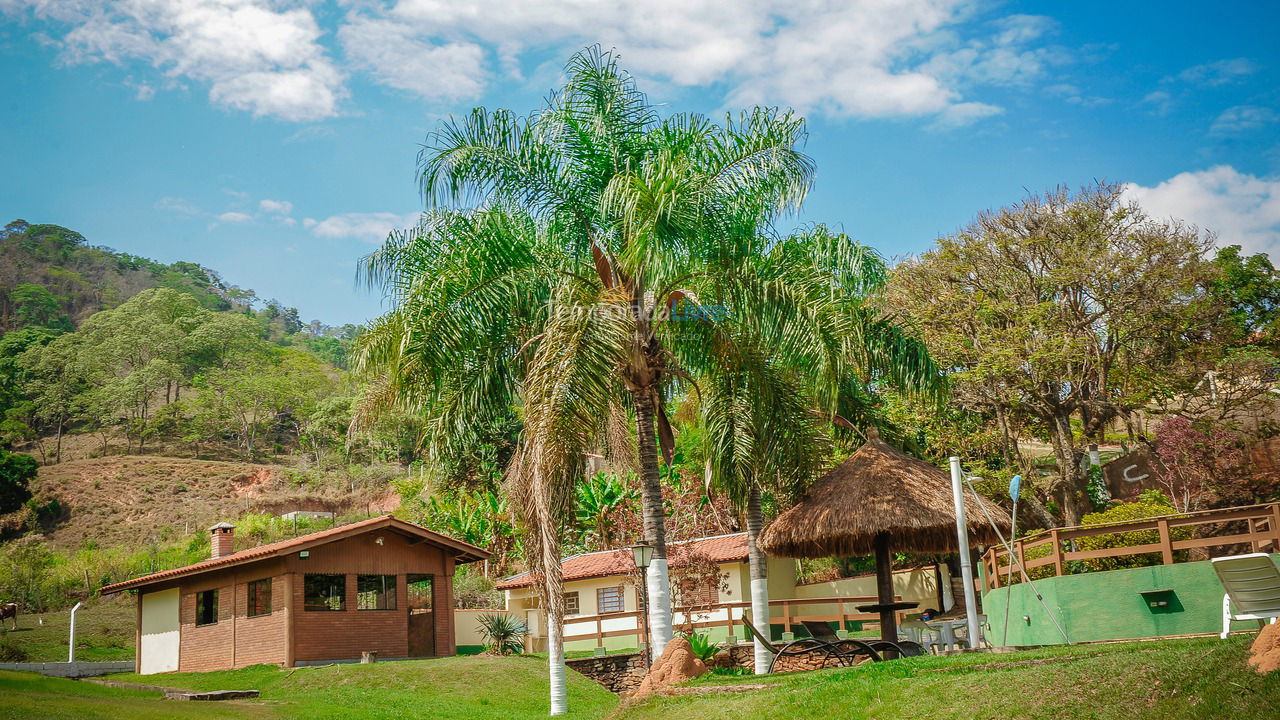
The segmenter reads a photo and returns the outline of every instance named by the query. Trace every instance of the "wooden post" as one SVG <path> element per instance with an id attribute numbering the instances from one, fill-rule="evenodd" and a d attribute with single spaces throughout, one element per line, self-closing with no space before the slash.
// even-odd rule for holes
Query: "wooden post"
<path id="1" fill-rule="evenodd" d="M 988 589 L 997 589 L 1001 587 L 1000 582 L 999 559 L 999 552 L 997 548 L 993 547 L 990 551 L 991 565 L 991 570 L 987 574 L 986 581 L 988 585 Z"/>
<path id="2" fill-rule="evenodd" d="M 792 627 L 792 621 L 791 604 L 789 600 L 783 600 L 783 623 L 785 632 L 793 632 Z"/>
<path id="3" fill-rule="evenodd" d="M 1272 546 L 1272 552 L 1280 552 L 1280 503 L 1272 503 L 1271 508 L 1270 528 L 1274 538 Z"/>
<path id="4" fill-rule="evenodd" d="M 1258 521 L 1254 518 L 1247 518 L 1247 524 L 1249 535 L 1256 535 L 1258 531 Z M 1252 552 L 1257 553 L 1262 552 L 1262 543 L 1260 539 L 1255 538 L 1251 540 L 1251 546 Z"/>
<path id="5" fill-rule="evenodd" d="M 597 647 L 603 647 L 603 633 L 601 616 L 597 613 L 596 620 L 596 633 Z"/>
<path id="6" fill-rule="evenodd" d="M 874 542 L 876 564 L 878 604 L 887 605 L 894 602 L 894 595 L 890 547 L 890 535 L 886 532 L 881 532 L 875 537 Z M 885 608 L 880 611 L 881 639 L 895 643 L 897 639 L 897 631 L 895 614 L 893 610 Z"/>
<path id="7" fill-rule="evenodd" d="M 1021 568 L 1025 568 L 1024 547 L 1024 539 L 1020 538 L 1016 541 L 1016 545 L 1015 547 L 1018 564 Z M 1015 574 L 1017 571 L 1015 567 Z"/>
<path id="8" fill-rule="evenodd" d="M 1060 576 L 1064 575 L 1064 559 L 1062 547 L 1058 529 L 1052 529 L 1050 533 L 1053 552 L 1055 571 L 1055 576 Z"/>
<path id="9" fill-rule="evenodd" d="M 1159 518 L 1157 521 L 1162 548 L 1163 564 L 1170 565 L 1174 563 L 1172 541 L 1167 518 Z"/>

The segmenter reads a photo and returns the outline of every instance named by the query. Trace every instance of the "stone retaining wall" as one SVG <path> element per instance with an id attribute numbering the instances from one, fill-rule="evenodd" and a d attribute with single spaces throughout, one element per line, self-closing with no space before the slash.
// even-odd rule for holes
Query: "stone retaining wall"
<path id="1" fill-rule="evenodd" d="M 133 672 L 135 668 L 134 660 L 99 662 L 70 662 L 26 663 L 0 663 L 0 670 L 5 670 L 36 673 L 48 676 L 75 678 L 89 677 L 120 672 Z"/>
<path id="2" fill-rule="evenodd" d="M 644 656 L 640 653 L 629 653 L 595 657 L 566 659 L 566 666 L 595 681 L 612 692 L 619 694 L 635 690 L 639 685 L 645 673 Z"/>

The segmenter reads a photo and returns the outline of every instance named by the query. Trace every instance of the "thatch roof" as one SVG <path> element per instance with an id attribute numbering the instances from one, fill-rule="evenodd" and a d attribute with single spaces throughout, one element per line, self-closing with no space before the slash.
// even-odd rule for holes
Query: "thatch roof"
<path id="1" fill-rule="evenodd" d="M 955 552 L 958 546 L 950 475 L 932 464 L 909 456 L 883 442 L 873 429 L 866 443 L 857 452 L 818 480 L 796 504 L 778 517 L 762 534 L 761 545 L 767 554 L 790 557 L 852 557 L 872 554 L 874 537 L 881 532 L 890 532 L 893 550 L 921 552 Z M 964 498 L 971 543 L 994 544 L 999 540 L 967 487 Z M 1007 512 L 990 501 L 983 502 L 1007 538 L 1011 522 Z"/>

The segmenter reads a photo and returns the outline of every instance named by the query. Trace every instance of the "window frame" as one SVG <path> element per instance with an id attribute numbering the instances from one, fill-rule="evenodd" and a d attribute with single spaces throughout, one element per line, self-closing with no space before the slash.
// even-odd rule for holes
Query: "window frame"
<path id="1" fill-rule="evenodd" d="M 304 612 L 344 612 L 347 608 L 346 598 L 347 592 L 347 575 L 338 573 L 304 573 L 303 579 L 304 591 L 304 597 L 303 608 Z M 337 596 L 339 598 L 338 607 L 313 605 L 308 602 L 309 596 L 308 579 L 313 577 L 341 578 L 341 594 Z"/>
<path id="2" fill-rule="evenodd" d="M 577 591 L 563 593 L 563 599 L 566 616 L 574 616 L 581 615 L 580 593 Z"/>
<path id="3" fill-rule="evenodd" d="M 272 599 L 273 578 L 269 577 L 246 582 L 246 617 L 252 618 L 271 615 L 273 611 Z M 262 588 L 265 584 L 265 611 L 255 612 L 255 601 L 261 600 Z"/>
<path id="4" fill-rule="evenodd" d="M 195 592 L 194 605 L 196 627 L 204 627 L 218 624 L 219 618 L 219 588 L 212 588 Z M 211 620 L 202 621 L 203 617 L 210 611 L 208 598 L 212 598 Z"/>
<path id="5" fill-rule="evenodd" d="M 419 573 L 410 573 L 405 575 L 406 581 L 406 602 L 409 613 L 414 614 L 432 612 L 434 608 L 435 576 L 431 574 Z M 427 603 L 426 607 L 415 607 L 414 602 L 415 598 L 413 586 L 425 582 L 430 591 L 425 598 Z"/>
<path id="6" fill-rule="evenodd" d="M 625 593 L 625 588 L 621 585 L 596 588 L 597 598 L 597 614 L 601 615 L 625 613 L 626 600 Z M 605 609 L 606 599 L 604 592 L 612 593 L 616 592 L 616 599 L 617 609 Z M 613 599 L 609 598 L 610 607 L 613 607 Z"/>
<path id="7" fill-rule="evenodd" d="M 397 595 L 398 589 L 397 574 L 356 574 L 356 611 L 394 611 L 398 609 Z M 361 607 L 364 603 L 363 595 L 370 592 L 379 594 L 374 596 L 380 599 L 385 603 L 389 597 L 389 606 L 377 607 Z M 362 583 L 380 578 L 382 586 L 380 590 L 362 590 Z M 388 577 L 390 581 L 390 588 L 386 587 Z"/>

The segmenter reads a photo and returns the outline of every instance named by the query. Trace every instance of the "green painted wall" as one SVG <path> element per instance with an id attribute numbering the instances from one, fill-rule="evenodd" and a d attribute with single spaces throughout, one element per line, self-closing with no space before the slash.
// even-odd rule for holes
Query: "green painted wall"
<path id="1" fill-rule="evenodd" d="M 1194 562 L 1055 577 L 1035 581 L 1035 587 L 1066 630 L 1072 641 L 1096 641 L 1198 633 L 1221 632 L 1221 613 L 1223 590 L 1209 561 Z M 995 589 L 983 594 L 982 606 L 990 627 L 987 637 L 993 646 L 1001 643 L 1006 607 L 1009 603 L 1008 646 L 1059 644 L 1064 640 L 1027 584 L 1020 583 L 1011 587 Z M 1150 608 L 1140 592 L 1169 589 L 1167 608 Z M 1232 623 L 1233 630 L 1257 629 L 1256 621 Z"/>

